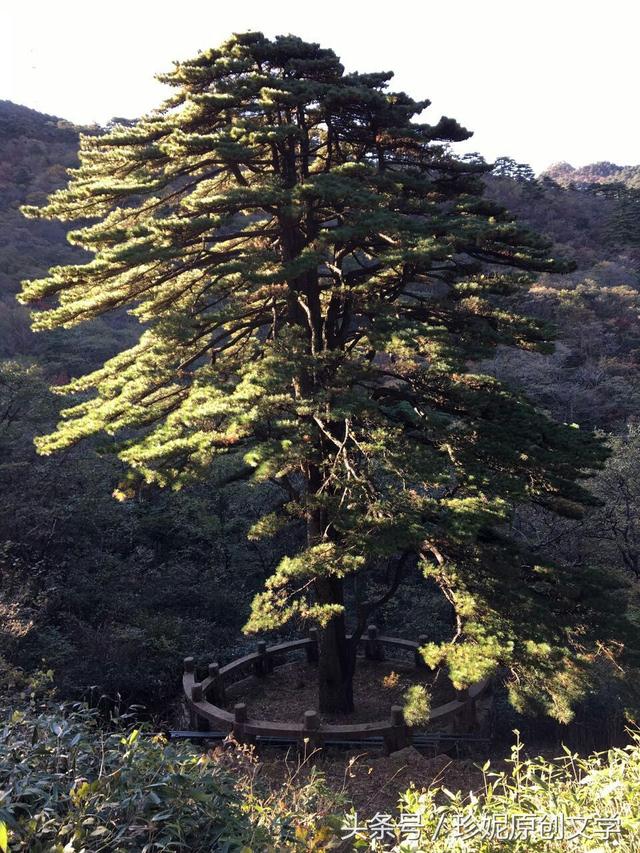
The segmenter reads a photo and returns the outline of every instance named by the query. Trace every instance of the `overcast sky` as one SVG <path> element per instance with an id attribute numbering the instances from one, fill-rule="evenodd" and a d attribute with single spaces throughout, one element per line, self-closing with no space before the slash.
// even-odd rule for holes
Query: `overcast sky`
<path id="1" fill-rule="evenodd" d="M 335 49 L 348 70 L 395 70 L 394 87 L 433 102 L 424 118 L 435 122 L 442 114 L 453 116 L 476 134 L 457 150 L 477 150 L 489 159 L 505 154 L 541 170 L 554 161 L 567 160 L 575 166 L 606 159 L 622 164 L 640 164 L 639 53 L 640 3 L 636 0 L 397 0 L 323 0 L 292 2 L 248 0 L 107 0 L 48 0 L 0 0 L 0 97 L 80 123 L 103 122 L 114 116 L 134 117 L 159 104 L 165 89 L 153 79 L 154 73 L 170 68 L 173 60 L 189 57 L 224 40 L 233 31 L 260 30 L 269 35 L 293 33 Z"/>

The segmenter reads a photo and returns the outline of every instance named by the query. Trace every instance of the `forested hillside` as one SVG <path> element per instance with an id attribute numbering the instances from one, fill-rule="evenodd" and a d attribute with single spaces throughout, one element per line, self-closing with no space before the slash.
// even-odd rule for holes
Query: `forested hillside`
<path id="1" fill-rule="evenodd" d="M 248 602 L 292 542 L 281 536 L 268 543 L 247 541 L 246 532 L 268 505 L 268 495 L 256 496 L 246 485 L 205 482 L 173 495 L 125 478 L 120 462 L 96 453 L 97 444 L 73 449 L 58 457 L 36 457 L 31 440 L 54 425 L 62 401 L 47 388 L 95 368 L 135 337 L 137 323 L 124 314 L 67 331 L 38 335 L 30 331 L 27 311 L 14 300 L 21 280 L 41 275 L 52 265 L 71 262 L 81 251 L 65 244 L 62 224 L 23 219 L 18 206 L 41 203 L 47 194 L 65 183 L 65 170 L 75 167 L 79 127 L 3 101 L 0 105 L 0 473 L 0 558 L 2 565 L 0 652 L 26 669 L 51 668 L 63 694 L 87 696 L 91 689 L 165 710 L 178 688 L 178 663 L 184 654 L 200 651 L 226 660 L 236 650 L 241 627 L 248 615 Z M 640 220 L 635 196 L 638 168 L 598 164 L 577 170 L 559 163 L 537 180 L 529 168 L 503 157 L 486 179 L 489 195 L 554 242 L 558 253 L 576 261 L 575 271 L 565 275 L 541 274 L 525 296 L 505 297 L 558 329 L 556 351 L 549 355 L 501 348 L 484 369 L 525 392 L 557 420 L 606 432 L 614 453 L 592 487 L 604 503 L 579 521 L 563 521 L 541 510 L 523 510 L 516 523 L 529 545 L 573 565 L 594 560 L 635 585 L 640 568 L 639 479 L 640 349 Z M 377 621 L 410 632 L 425 615 L 418 606 L 408 620 L 402 603 L 411 600 L 411 576 L 397 601 L 385 606 Z M 445 604 L 434 595 L 427 616 L 445 634 L 450 617 Z"/>
<path id="2" fill-rule="evenodd" d="M 547 177 L 563 186 L 573 185 L 584 188 L 599 184 L 621 183 L 629 188 L 640 188 L 640 167 L 636 165 L 622 166 L 606 161 L 590 164 L 576 168 L 566 162 L 562 161 L 551 165 L 542 173 L 542 177 Z"/>
<path id="3" fill-rule="evenodd" d="M 236 607 L 238 587 L 248 583 L 247 599 L 272 567 L 273 555 L 261 545 L 246 542 L 246 531 L 254 519 L 249 497 L 230 486 L 223 492 L 208 484 L 177 495 L 137 487 L 136 500 L 122 504 L 111 495 L 122 485 L 123 466 L 85 447 L 56 458 L 37 457 L 32 438 L 54 426 L 62 401 L 47 389 L 96 367 L 134 339 L 138 325 L 125 314 L 93 322 L 88 327 L 39 336 L 30 330 L 29 312 L 15 300 L 22 279 L 43 274 L 50 266 L 76 260 L 82 253 L 65 243 L 65 227 L 55 223 L 26 221 L 18 209 L 24 203 L 41 203 L 48 193 L 66 183 L 66 170 L 77 165 L 78 132 L 96 132 L 96 128 L 76 128 L 59 119 L 6 102 L 0 102 L 0 472 L 0 512 L 0 652 L 27 668 L 52 668 L 64 695 L 117 697 L 162 708 L 176 695 L 180 657 L 199 648 L 213 654 L 229 654 L 246 614 Z M 230 589 L 238 564 L 243 566 L 242 580 Z"/>
<path id="4" fill-rule="evenodd" d="M 559 251 L 576 262 L 576 271 L 560 277 L 542 275 L 523 300 L 527 312 L 554 324 L 558 334 L 556 351 L 550 358 L 509 353 L 498 357 L 496 366 L 502 377 L 520 383 L 559 419 L 613 431 L 623 430 L 628 419 L 638 413 L 637 360 L 640 355 L 638 331 L 638 278 L 640 266 L 639 231 L 640 207 L 627 219 L 631 189 L 614 194 L 600 193 L 597 184 L 563 186 L 548 177 L 558 175 L 554 167 L 536 181 L 530 171 L 505 159 L 497 162 L 488 190 L 522 219 L 551 238 Z M 586 166 L 580 174 L 591 174 Z M 625 173 L 634 174 L 630 166 Z"/>

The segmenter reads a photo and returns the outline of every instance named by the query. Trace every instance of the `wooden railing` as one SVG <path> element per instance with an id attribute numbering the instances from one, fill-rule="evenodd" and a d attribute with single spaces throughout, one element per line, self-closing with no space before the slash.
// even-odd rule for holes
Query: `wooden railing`
<path id="1" fill-rule="evenodd" d="M 246 703 L 236 702 L 232 713 L 222 707 L 227 701 L 227 692 L 238 677 L 252 674 L 263 679 L 275 668 L 275 661 L 297 650 L 304 650 L 310 664 L 318 661 L 318 642 L 317 629 L 311 629 L 307 638 L 267 646 L 266 641 L 259 641 L 256 650 L 221 667 L 216 662 L 209 664 L 207 677 L 197 681 L 194 657 L 184 659 L 183 687 L 193 729 L 206 730 L 213 726 L 233 734 L 238 741 L 250 742 L 256 737 L 281 737 L 309 743 L 312 747 L 319 746 L 326 740 L 341 740 L 358 741 L 373 737 L 382 737 L 387 752 L 392 752 L 411 744 L 412 729 L 405 724 L 402 706 L 392 705 L 387 720 L 354 724 L 325 724 L 315 709 L 306 710 L 300 723 L 252 719 L 248 717 Z M 455 699 L 431 710 L 428 723 L 437 722 L 442 725 L 452 722 L 459 729 L 471 730 L 476 722 L 476 700 L 489 689 L 489 680 L 483 680 L 462 691 L 458 691 Z M 397 648 L 413 654 L 415 667 L 421 668 L 425 666 L 418 649 L 428 641 L 423 635 L 417 642 L 393 637 L 379 635 L 376 627 L 371 625 L 359 644 L 364 646 L 365 657 L 374 660 L 384 660 L 386 647 Z"/>

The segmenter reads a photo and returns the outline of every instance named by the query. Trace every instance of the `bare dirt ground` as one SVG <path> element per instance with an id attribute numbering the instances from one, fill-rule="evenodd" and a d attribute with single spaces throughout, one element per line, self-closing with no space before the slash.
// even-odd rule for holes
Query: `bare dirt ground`
<path id="1" fill-rule="evenodd" d="M 375 662 L 359 658 L 354 679 L 354 696 L 355 712 L 346 716 L 322 715 L 323 721 L 329 723 L 362 723 L 385 719 L 389 716 L 391 705 L 404 705 L 404 694 L 411 685 L 424 684 L 431 695 L 431 708 L 454 699 L 454 691 L 449 681 L 442 674 L 423 669 L 416 669 L 412 664 L 395 661 Z M 248 679 L 238 687 L 231 702 L 244 701 L 247 705 L 249 718 L 285 722 L 299 722 L 305 710 L 318 709 L 317 668 L 304 661 L 295 661 L 276 668 L 270 675 L 263 679 Z"/>
<path id="2" fill-rule="evenodd" d="M 379 812 L 393 814 L 399 813 L 399 795 L 413 786 L 419 791 L 443 786 L 454 791 L 461 790 L 465 795 L 472 791 L 480 792 L 483 788 L 483 776 L 479 768 L 485 759 L 455 759 L 443 754 L 430 757 L 421 753 L 413 747 L 407 747 L 388 756 L 360 751 L 317 750 L 306 757 L 293 748 L 285 754 L 282 750 L 263 748 L 257 753 L 250 747 L 235 748 L 230 745 L 219 745 L 212 752 L 216 758 L 232 767 L 251 767 L 255 777 L 277 796 L 281 796 L 284 789 L 292 784 L 299 788 L 315 773 L 321 773 L 331 794 L 331 801 L 335 804 L 335 795 L 341 800 L 345 813 L 352 807 L 366 819 Z M 444 794 L 439 794 L 436 798 L 444 800 Z"/>
<path id="3" fill-rule="evenodd" d="M 377 812 L 397 812 L 399 794 L 413 785 L 419 790 L 425 788 L 443 786 L 455 791 L 469 792 L 482 786 L 482 773 L 474 765 L 474 761 L 453 759 L 446 755 L 426 756 L 413 747 L 409 747 L 387 756 L 363 752 L 341 753 L 314 756 L 316 769 L 323 773 L 329 787 L 334 791 L 343 791 L 348 801 L 365 816 L 371 816 Z M 272 764 L 267 755 L 262 758 L 262 771 L 265 776 L 276 781 L 286 770 L 281 754 L 273 757 Z"/>

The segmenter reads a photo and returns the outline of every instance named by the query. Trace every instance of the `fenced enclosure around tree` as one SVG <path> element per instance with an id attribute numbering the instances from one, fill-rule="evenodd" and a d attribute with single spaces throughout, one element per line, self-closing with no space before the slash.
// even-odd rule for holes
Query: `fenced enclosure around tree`
<path id="1" fill-rule="evenodd" d="M 328 742 L 363 742 L 381 738 L 387 754 L 410 745 L 421 728 L 407 725 L 401 705 L 392 705 L 387 720 L 350 724 L 324 723 L 316 709 L 306 709 L 300 722 L 284 722 L 249 718 L 246 702 L 235 702 L 232 712 L 224 708 L 237 692 L 238 684 L 250 676 L 264 680 L 278 667 L 285 665 L 291 655 L 304 652 L 309 663 L 314 664 L 318 661 L 318 629 L 310 629 L 308 637 L 268 646 L 265 640 L 258 641 L 256 650 L 221 667 L 216 661 L 208 665 L 206 678 L 199 679 L 195 660 L 192 656 L 184 659 L 183 687 L 192 727 L 201 731 L 214 727 L 233 734 L 241 742 L 254 742 L 256 738 L 275 738 L 320 747 Z M 426 724 L 451 728 L 455 734 L 472 733 L 478 724 L 476 702 L 490 691 L 490 681 L 485 679 L 464 690 L 456 691 L 456 698 L 431 710 Z M 423 635 L 416 641 L 380 635 L 376 626 L 371 625 L 358 644 L 366 659 L 384 661 L 390 651 L 397 656 L 411 657 L 417 669 L 426 667 L 418 649 L 428 641 Z"/>

